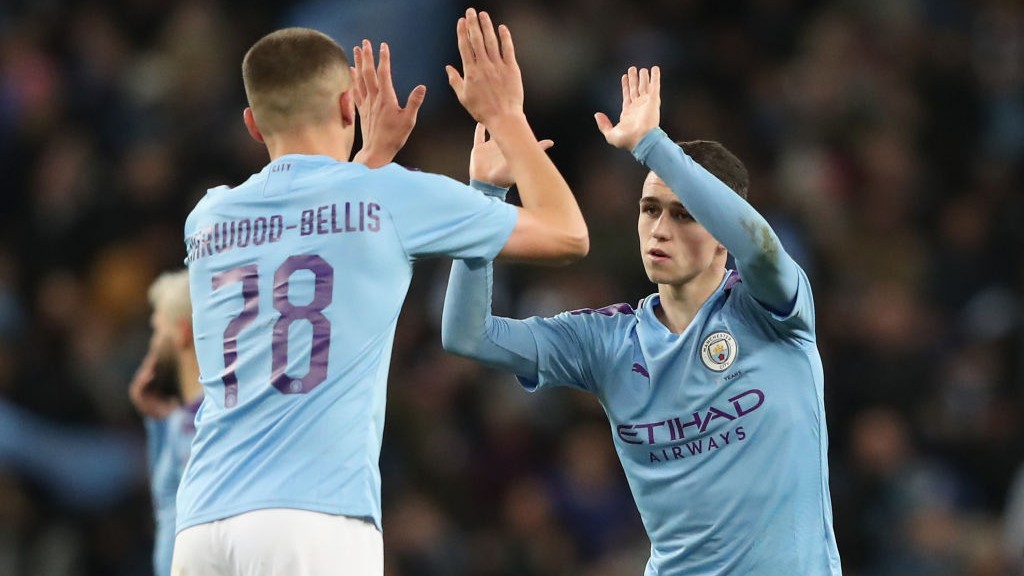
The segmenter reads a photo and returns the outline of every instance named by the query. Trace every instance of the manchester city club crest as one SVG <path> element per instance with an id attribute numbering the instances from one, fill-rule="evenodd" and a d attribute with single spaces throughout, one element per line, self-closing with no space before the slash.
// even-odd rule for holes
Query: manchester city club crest
<path id="1" fill-rule="evenodd" d="M 711 370 L 717 372 L 722 372 L 729 368 L 734 362 L 738 354 L 738 347 L 736 342 L 732 335 L 727 332 L 715 332 L 704 339 L 701 348 L 701 359 L 705 366 Z"/>

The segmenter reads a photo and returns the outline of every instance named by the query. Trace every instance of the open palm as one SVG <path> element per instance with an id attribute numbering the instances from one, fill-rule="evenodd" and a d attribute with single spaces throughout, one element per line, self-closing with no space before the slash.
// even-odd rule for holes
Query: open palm
<path id="1" fill-rule="evenodd" d="M 487 133 L 483 124 L 477 123 L 474 135 L 474 145 L 471 152 L 469 173 L 471 179 L 488 183 L 505 188 L 511 187 L 515 183 L 511 169 L 496 141 L 487 138 Z M 542 149 L 546 150 L 555 144 L 549 139 L 545 139 L 538 142 Z"/>
<path id="2" fill-rule="evenodd" d="M 621 77 L 623 103 L 618 123 L 614 125 L 606 114 L 599 112 L 594 115 L 599 129 L 609 144 L 623 149 L 632 150 L 646 134 L 660 124 L 660 68 L 655 66 L 650 69 L 631 67 Z"/>

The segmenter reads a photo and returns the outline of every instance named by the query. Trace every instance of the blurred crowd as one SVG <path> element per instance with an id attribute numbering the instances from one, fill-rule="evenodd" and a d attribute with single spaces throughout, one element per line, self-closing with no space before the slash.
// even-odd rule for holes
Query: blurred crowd
<path id="1" fill-rule="evenodd" d="M 628 65 L 663 66 L 663 126 L 673 138 L 720 140 L 746 162 L 752 176 L 751 198 L 813 281 L 826 384 L 832 490 L 837 538 L 846 574 L 853 576 L 1003 576 L 1024 572 L 1024 225 L 1024 3 L 1014 0 L 519 0 L 477 3 L 511 28 L 525 81 L 527 114 L 576 192 L 591 228 L 592 250 L 587 259 L 562 270 L 503 265 L 496 269 L 496 313 L 521 317 L 637 300 L 653 291 L 640 262 L 634 222 L 644 171 L 629 155 L 608 147 L 593 124 L 594 111 L 618 112 L 619 76 Z M 266 153 L 243 130 L 240 60 L 249 45 L 271 29 L 287 25 L 316 26 L 350 47 L 364 37 L 390 42 L 400 98 L 419 82 L 429 87 L 417 128 L 398 162 L 466 180 L 473 125 L 447 86 L 442 65 L 457 62 L 454 22 L 465 6 L 452 0 L 2 0 L 0 18 L 0 574 L 15 576 L 132 576 L 149 574 L 152 522 L 144 460 L 144 430 L 128 399 L 127 386 L 149 340 L 147 287 L 159 272 L 183 266 L 183 218 L 208 186 L 239 183 L 266 163 Z M 512 379 L 442 352 L 439 319 L 448 262 L 419 263 L 396 336 L 382 457 L 387 576 L 640 576 L 649 550 L 599 404 L 571 390 L 526 394 Z"/>

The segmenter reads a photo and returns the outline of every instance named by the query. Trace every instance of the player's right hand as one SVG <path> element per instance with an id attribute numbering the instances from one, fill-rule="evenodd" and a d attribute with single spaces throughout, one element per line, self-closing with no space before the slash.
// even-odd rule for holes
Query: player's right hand
<path id="1" fill-rule="evenodd" d="M 457 21 L 457 36 L 464 77 L 453 65 L 446 66 L 449 82 L 459 100 L 475 120 L 489 126 L 491 121 L 504 116 L 515 115 L 522 116 L 524 95 L 521 73 L 516 60 L 511 34 L 505 25 L 498 26 L 497 33 L 488 13 L 469 8 L 465 16 Z"/>
<path id="2" fill-rule="evenodd" d="M 166 396 L 155 390 L 153 385 L 155 380 L 158 357 L 156 350 L 150 349 L 137 370 L 129 387 L 129 396 L 136 409 L 143 415 L 151 418 L 160 419 L 166 418 L 179 404 L 178 400 Z"/>
<path id="3" fill-rule="evenodd" d="M 611 145 L 631 151 L 648 132 L 658 126 L 660 122 L 660 68 L 655 66 L 650 69 L 631 67 L 621 77 L 622 97 L 622 107 L 618 124 L 613 124 L 606 114 L 599 112 L 594 115 L 598 128 Z"/>

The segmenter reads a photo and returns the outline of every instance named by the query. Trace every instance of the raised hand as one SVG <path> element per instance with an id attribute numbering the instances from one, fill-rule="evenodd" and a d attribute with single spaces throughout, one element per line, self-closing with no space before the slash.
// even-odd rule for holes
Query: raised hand
<path id="1" fill-rule="evenodd" d="M 404 109 L 398 102 L 391 75 L 390 51 L 387 43 L 381 43 L 379 53 L 379 64 L 375 69 L 373 49 L 369 41 L 364 39 L 361 45 L 353 48 L 354 59 L 351 71 L 354 83 L 354 100 L 360 119 L 363 146 L 353 159 L 372 168 L 376 168 L 391 162 L 407 141 L 416 122 L 418 112 L 425 99 L 426 89 L 424 85 L 417 85 L 409 95 Z"/>
<path id="2" fill-rule="evenodd" d="M 515 183 L 511 170 L 501 150 L 495 141 L 487 138 L 487 131 L 483 124 L 477 123 L 474 135 L 474 143 L 471 153 L 469 171 L 471 179 L 489 183 L 505 188 L 509 187 Z M 546 150 L 553 146 L 553 141 L 548 139 L 537 142 L 541 149 Z"/>
<path id="3" fill-rule="evenodd" d="M 474 119 L 486 125 L 493 120 L 502 116 L 523 114 L 523 87 L 521 73 L 516 60 L 511 34 L 505 25 L 499 25 L 496 32 L 488 12 L 478 12 L 471 8 L 466 10 L 466 15 L 457 21 L 457 37 L 464 77 L 451 65 L 446 66 L 449 82 L 459 100 Z"/>
<path id="4" fill-rule="evenodd" d="M 142 415 L 153 418 L 160 419 L 167 417 L 180 403 L 174 398 L 169 397 L 154 388 L 156 369 L 158 358 L 157 353 L 154 349 L 150 349 L 137 370 L 129 387 L 129 396 L 134 406 Z"/>
<path id="5" fill-rule="evenodd" d="M 632 67 L 621 77 L 622 93 L 622 108 L 618 123 L 613 125 L 608 116 L 600 112 L 594 114 L 598 128 L 611 145 L 631 151 L 648 132 L 660 124 L 660 67 L 654 66 L 650 69 Z"/>

